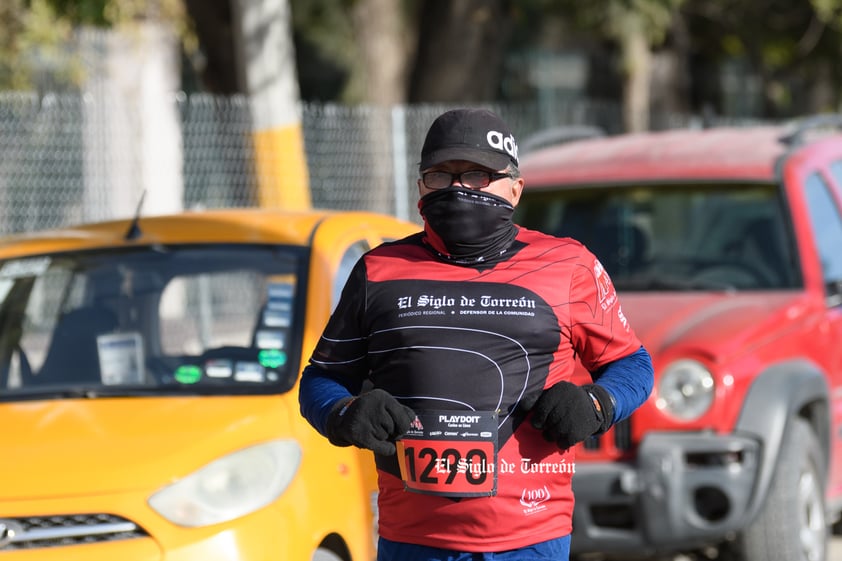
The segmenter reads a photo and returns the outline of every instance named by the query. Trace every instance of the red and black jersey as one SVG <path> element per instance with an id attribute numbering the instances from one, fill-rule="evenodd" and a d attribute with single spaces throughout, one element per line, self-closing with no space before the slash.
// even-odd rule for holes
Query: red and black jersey
<path id="1" fill-rule="evenodd" d="M 419 234 L 372 249 L 357 263 L 310 362 L 353 386 L 365 381 L 385 390 L 416 411 L 453 411 L 453 418 L 473 412 L 492 412 L 497 425 L 496 492 L 493 496 L 445 496 L 408 491 L 403 482 L 396 457 L 378 456 L 380 535 L 391 540 L 465 551 L 502 551 L 570 534 L 573 505 L 571 478 L 576 466 L 573 449 L 561 450 L 528 424 L 522 403 L 533 403 L 542 390 L 561 380 L 571 380 L 577 359 L 590 371 L 638 351 L 641 344 L 623 317 L 612 282 L 596 257 L 577 241 L 520 228 L 507 259 L 482 267 L 455 265 L 435 258 Z"/>

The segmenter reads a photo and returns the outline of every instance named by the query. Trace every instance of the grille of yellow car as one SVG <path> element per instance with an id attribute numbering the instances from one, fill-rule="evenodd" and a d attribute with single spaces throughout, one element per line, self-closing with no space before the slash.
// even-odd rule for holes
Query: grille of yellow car
<path id="1" fill-rule="evenodd" d="M 33 549 L 123 540 L 141 537 L 149 535 L 136 524 L 124 518 L 109 514 L 73 514 L 71 515 L 37 516 L 6 518 L 0 518 L 0 552 L 12 550 Z"/>

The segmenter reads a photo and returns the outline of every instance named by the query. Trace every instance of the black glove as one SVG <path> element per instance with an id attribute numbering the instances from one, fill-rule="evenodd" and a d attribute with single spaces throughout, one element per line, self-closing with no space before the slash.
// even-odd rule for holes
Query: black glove
<path id="1" fill-rule="evenodd" d="M 580 386 L 562 380 L 543 391 L 532 407 L 532 426 L 542 432 L 546 440 L 557 443 L 560 448 L 565 449 L 595 434 L 606 431 L 611 425 L 614 413 L 613 399 L 607 390 L 596 384 Z"/>
<path id="2" fill-rule="evenodd" d="M 326 432 L 330 443 L 339 446 L 348 446 L 353 445 L 371 450 L 380 455 L 392 455 L 396 453 L 395 439 L 407 432 L 416 415 L 412 409 L 400 403 L 387 392 L 381 389 L 375 389 L 360 395 L 340 400 L 330 411 L 326 425 Z"/>

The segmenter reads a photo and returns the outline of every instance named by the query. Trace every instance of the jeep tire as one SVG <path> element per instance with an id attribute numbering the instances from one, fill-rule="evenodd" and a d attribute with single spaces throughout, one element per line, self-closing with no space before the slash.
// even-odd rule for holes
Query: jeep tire
<path id="1" fill-rule="evenodd" d="M 808 423 L 799 417 L 790 421 L 780 449 L 775 473 L 763 506 L 754 521 L 742 531 L 728 547 L 730 554 L 725 557 L 733 561 L 826 561 L 829 527 L 825 511 L 824 488 L 824 456 L 814 433 Z"/>

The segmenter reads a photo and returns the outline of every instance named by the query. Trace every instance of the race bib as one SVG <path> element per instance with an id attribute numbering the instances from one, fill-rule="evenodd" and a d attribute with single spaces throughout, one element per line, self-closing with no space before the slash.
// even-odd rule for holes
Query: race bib
<path id="1" fill-rule="evenodd" d="M 452 497 L 494 496 L 497 490 L 497 462 L 498 442 L 497 413 L 485 411 L 426 411 L 418 414 L 409 431 L 397 443 L 401 476 L 408 491 Z"/>

